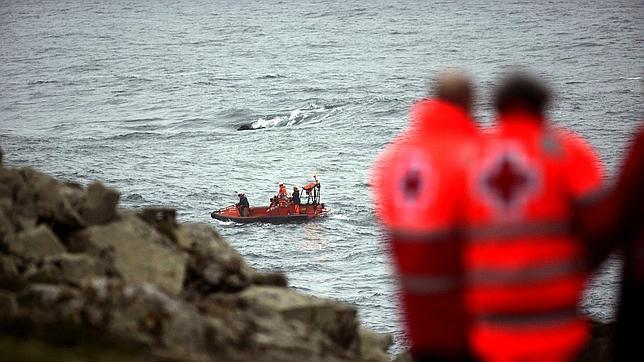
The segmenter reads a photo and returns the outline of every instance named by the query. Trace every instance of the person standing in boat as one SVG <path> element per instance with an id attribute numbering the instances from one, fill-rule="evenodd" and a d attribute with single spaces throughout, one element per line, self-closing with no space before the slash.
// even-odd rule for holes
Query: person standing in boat
<path id="1" fill-rule="evenodd" d="M 238 193 L 239 201 L 240 202 L 235 205 L 239 211 L 240 215 L 240 216 L 245 217 L 250 216 L 249 203 L 249 202 L 246 196 L 242 193 Z"/>
<path id="2" fill-rule="evenodd" d="M 300 204 L 301 202 L 300 198 L 299 189 L 296 187 L 293 188 L 292 199 L 292 203 L 294 207 L 294 210 L 295 214 L 299 214 L 300 212 Z"/>

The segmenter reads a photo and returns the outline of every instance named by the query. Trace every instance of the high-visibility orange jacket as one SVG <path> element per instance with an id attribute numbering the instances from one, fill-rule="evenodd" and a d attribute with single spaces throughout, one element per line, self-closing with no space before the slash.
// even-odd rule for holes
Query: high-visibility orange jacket
<path id="1" fill-rule="evenodd" d="M 571 217 L 573 202 L 588 195 L 601 185 L 602 171 L 598 158 L 589 145 L 573 133 L 550 126 L 546 120 L 522 113 L 501 115 L 493 132 L 484 142 L 480 158 L 469 171 L 467 219 L 469 226 L 465 263 L 468 276 L 467 307 L 472 314 L 471 343 L 473 349 L 482 359 L 492 361 L 562 361 L 572 359 L 587 339 L 587 325 L 576 309 L 588 272 L 585 264 L 583 244 L 571 233 Z"/>
<path id="2" fill-rule="evenodd" d="M 473 159 L 479 136 L 472 119 L 458 107 L 442 101 L 423 100 L 412 107 L 410 127 L 381 154 L 372 171 L 373 195 L 377 216 L 385 231 L 400 291 L 401 303 L 412 354 L 418 357 L 457 359 L 467 353 L 466 317 L 463 298 L 462 240 L 457 237 L 457 229 L 463 204 L 461 199 L 464 193 L 466 164 Z"/>
<path id="3" fill-rule="evenodd" d="M 280 187 L 279 185 L 278 196 L 283 196 L 287 197 L 288 195 L 288 193 L 286 187 L 283 185 L 281 185 Z"/>

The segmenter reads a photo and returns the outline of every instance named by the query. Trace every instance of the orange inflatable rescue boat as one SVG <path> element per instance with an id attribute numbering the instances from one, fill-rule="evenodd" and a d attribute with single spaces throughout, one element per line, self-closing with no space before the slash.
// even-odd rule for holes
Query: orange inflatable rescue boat
<path id="1" fill-rule="evenodd" d="M 326 216 L 329 210 L 325 208 L 325 204 L 320 202 L 320 192 L 321 186 L 316 177 L 314 176 L 315 181 L 308 183 L 302 187 L 303 193 L 300 197 L 299 211 L 291 197 L 281 197 L 278 195 L 272 198 L 269 206 L 248 207 L 248 212 L 243 213 L 247 216 L 242 216 L 242 210 L 236 205 L 231 205 L 222 209 L 216 210 L 211 213 L 211 218 L 223 221 L 231 221 L 241 223 L 273 223 L 275 224 L 297 222 L 306 222 L 321 217 Z"/>

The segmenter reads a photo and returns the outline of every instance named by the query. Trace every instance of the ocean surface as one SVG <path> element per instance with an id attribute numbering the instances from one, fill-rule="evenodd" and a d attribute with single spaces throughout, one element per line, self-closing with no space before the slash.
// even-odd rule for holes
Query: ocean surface
<path id="1" fill-rule="evenodd" d="M 640 1 L 361 1 L 54 1 L 0 1 L 0 143 L 8 165 L 34 167 L 63 179 L 88 183 L 97 179 L 121 190 L 123 207 L 175 205 L 181 221 L 210 223 L 258 269 L 285 271 L 295 289 L 356 304 L 365 326 L 396 335 L 395 352 L 404 346 L 395 300 L 395 288 L 368 192 L 368 170 L 379 151 L 406 125 L 409 105 L 425 94 L 427 80 L 446 65 L 460 65 L 474 73 L 478 86 L 477 116 L 484 125 L 490 121 L 489 93 L 497 74 L 510 65 L 527 65 L 549 80 L 558 95 L 550 116 L 586 137 L 599 151 L 611 177 L 619 167 L 622 152 L 633 130 L 642 118 L 642 80 L 644 52 L 644 3 Z M 234 191 L 246 192 L 252 205 L 266 204 L 281 180 L 290 188 L 305 184 L 316 173 L 321 181 L 323 201 L 333 210 L 327 219 L 303 225 L 238 225 L 210 220 L 209 212 L 237 201 Z M 585 310 L 602 319 L 612 319 L 616 297 L 618 258 L 613 258 L 598 274 L 584 299 Z M 237 131 L 242 124 L 257 130 Z"/>

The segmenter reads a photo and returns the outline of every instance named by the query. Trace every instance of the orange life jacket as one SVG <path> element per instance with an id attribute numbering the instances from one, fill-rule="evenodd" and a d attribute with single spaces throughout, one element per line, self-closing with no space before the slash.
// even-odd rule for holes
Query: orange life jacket
<path id="1" fill-rule="evenodd" d="M 466 327 L 467 323 L 463 300 L 462 242 L 457 236 L 457 223 L 463 204 L 461 199 L 465 185 L 465 165 L 473 158 L 479 133 L 467 113 L 450 104 L 434 100 L 425 100 L 413 105 L 410 127 L 381 154 L 372 171 L 373 196 L 377 215 L 388 237 L 388 245 L 400 289 L 401 304 L 404 312 L 406 331 L 411 343 L 412 355 L 454 358 L 464 355 L 467 349 Z"/>
<path id="2" fill-rule="evenodd" d="M 279 196 L 283 196 L 287 197 L 288 195 L 288 193 L 286 187 L 283 185 L 279 187 L 278 194 Z"/>
<path id="3" fill-rule="evenodd" d="M 468 276 L 467 306 L 473 317 L 470 338 L 473 349 L 485 361 L 562 361 L 572 359 L 586 341 L 588 330 L 586 323 L 576 310 L 588 272 L 584 260 L 585 251 L 580 241 L 571 234 L 570 225 L 573 202 L 598 188 L 601 184 L 602 170 L 597 156 L 583 140 L 570 132 L 549 127 L 546 121 L 524 114 L 501 115 L 496 128 L 485 142 L 479 160 L 469 169 L 467 219 L 469 226 L 465 263 Z"/>

